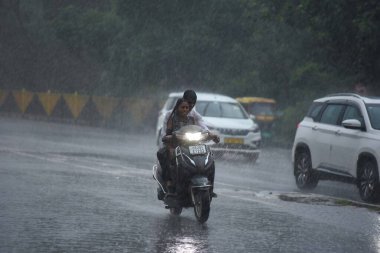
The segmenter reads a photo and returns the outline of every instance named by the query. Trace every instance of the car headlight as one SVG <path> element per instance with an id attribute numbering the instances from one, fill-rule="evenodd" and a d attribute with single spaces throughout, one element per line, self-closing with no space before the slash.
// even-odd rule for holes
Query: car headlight
<path id="1" fill-rule="evenodd" d="M 252 129 L 251 128 L 250 132 L 257 133 L 260 131 L 259 125 L 258 127 L 257 125 Z"/>

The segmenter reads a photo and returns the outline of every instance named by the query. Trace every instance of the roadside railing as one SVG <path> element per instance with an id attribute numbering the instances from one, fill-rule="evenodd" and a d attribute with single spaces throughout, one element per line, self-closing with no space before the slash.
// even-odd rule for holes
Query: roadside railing
<path id="1" fill-rule="evenodd" d="M 96 96 L 74 93 L 57 93 L 48 91 L 44 92 L 33 92 L 26 90 L 0 90 L 0 113 L 8 115 L 45 120 L 58 121 L 96 126 L 116 128 L 128 130 L 133 129 L 144 131 L 153 129 L 157 118 L 157 113 L 160 107 L 161 103 L 158 99 L 150 98 L 132 98 L 124 97 Z"/>

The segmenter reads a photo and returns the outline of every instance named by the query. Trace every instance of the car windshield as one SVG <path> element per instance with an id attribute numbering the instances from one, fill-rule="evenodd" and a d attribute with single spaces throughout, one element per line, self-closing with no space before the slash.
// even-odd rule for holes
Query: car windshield
<path id="1" fill-rule="evenodd" d="M 246 113 L 240 105 L 236 103 L 221 102 L 215 101 L 198 101 L 196 104 L 196 109 L 202 116 L 209 117 L 233 118 L 236 119 L 246 119 L 247 117 Z"/>
<path id="2" fill-rule="evenodd" d="M 367 109 L 369 116 L 370 121 L 372 128 L 377 129 L 375 130 L 380 130 L 380 104 L 367 104 Z"/>

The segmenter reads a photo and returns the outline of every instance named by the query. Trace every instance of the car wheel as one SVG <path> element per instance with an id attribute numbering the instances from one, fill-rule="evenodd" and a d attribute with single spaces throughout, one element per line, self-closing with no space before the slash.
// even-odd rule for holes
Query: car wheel
<path id="1" fill-rule="evenodd" d="M 304 150 L 300 150 L 302 151 L 297 151 L 295 158 L 294 169 L 294 174 L 297 187 L 302 190 L 308 190 L 313 189 L 317 186 L 318 182 L 318 178 L 315 172 L 313 172 L 312 168 L 311 157 L 308 151 Z"/>
<path id="2" fill-rule="evenodd" d="M 375 202 L 379 200 L 379 192 L 380 188 L 379 181 L 378 168 L 376 162 L 370 159 L 367 159 L 359 164 L 358 173 L 358 182 L 359 192 L 361 197 L 363 201 L 370 202 Z"/>

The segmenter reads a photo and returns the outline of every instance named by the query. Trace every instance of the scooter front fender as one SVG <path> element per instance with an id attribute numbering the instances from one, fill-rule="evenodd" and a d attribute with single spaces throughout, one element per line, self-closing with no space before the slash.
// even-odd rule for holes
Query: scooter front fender
<path id="1" fill-rule="evenodd" d="M 203 176 L 195 176 L 191 178 L 191 186 L 192 188 L 196 188 L 211 187 L 211 186 L 210 182 L 209 182 L 207 177 Z"/>
<path id="2" fill-rule="evenodd" d="M 190 189 L 192 201 L 193 205 L 195 203 L 195 199 L 194 197 L 196 192 L 203 191 L 210 191 L 210 190 L 212 186 L 208 180 L 207 177 L 203 176 L 195 176 L 191 178 L 190 182 Z"/>

